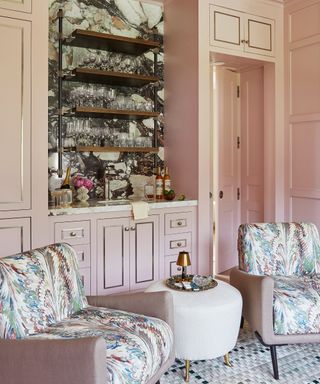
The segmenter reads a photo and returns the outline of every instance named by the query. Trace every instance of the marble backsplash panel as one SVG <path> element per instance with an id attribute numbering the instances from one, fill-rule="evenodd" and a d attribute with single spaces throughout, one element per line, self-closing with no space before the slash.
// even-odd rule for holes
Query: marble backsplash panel
<path id="1" fill-rule="evenodd" d="M 163 43 L 163 10 L 161 6 L 134 0 L 81 0 L 61 1 L 49 0 L 49 133 L 48 137 L 49 149 L 49 190 L 56 188 L 61 181 L 57 176 L 58 157 L 56 152 L 58 119 L 57 115 L 58 99 L 58 25 L 57 14 L 60 7 L 64 12 L 64 35 L 68 35 L 77 28 L 123 36 L 155 39 Z M 115 169 L 117 174 L 116 180 L 112 184 L 112 197 L 120 197 L 139 196 L 143 195 L 143 186 L 153 177 L 154 163 L 154 154 L 93 152 L 87 153 L 64 152 L 63 157 L 63 165 L 64 171 L 70 165 L 72 174 L 81 174 L 91 178 L 96 188 L 90 193 L 92 198 L 103 197 L 104 190 L 103 175 L 105 170 Z M 108 132 L 122 132 L 131 133 L 135 139 L 139 137 L 153 137 L 154 127 L 153 119 L 134 121 L 90 119 L 90 134 L 84 133 L 80 139 L 91 145 L 90 140 L 96 140 L 94 133 L 102 135 L 104 131 L 103 127 L 108 127 Z M 161 114 L 158 120 L 156 133 L 160 150 L 157 156 L 157 164 L 162 166 L 164 161 L 163 140 L 164 127 L 163 118 L 163 103 L 164 99 L 163 84 L 163 72 L 164 58 L 162 48 L 158 58 L 158 75 L 161 80 L 156 92 L 158 108 Z M 76 67 L 89 52 L 97 55 L 98 51 L 72 47 L 64 47 L 63 64 L 65 69 Z M 65 147 L 72 140 L 78 144 L 79 134 L 67 132 L 67 125 L 72 128 L 77 126 L 82 119 L 63 117 L 63 137 Z M 116 87 L 117 91 L 125 96 L 135 94 L 141 96 L 146 100 L 154 98 L 154 90 L 152 86 L 146 86 L 140 89 Z M 149 52 L 141 56 L 141 63 L 139 72 L 146 75 L 153 74 L 153 53 Z M 65 106 L 71 106 L 73 102 L 72 97 L 72 90 L 80 87 L 84 84 L 72 82 L 64 82 L 64 88 L 63 97 Z M 126 58 L 134 61 L 134 57 L 126 56 Z"/>

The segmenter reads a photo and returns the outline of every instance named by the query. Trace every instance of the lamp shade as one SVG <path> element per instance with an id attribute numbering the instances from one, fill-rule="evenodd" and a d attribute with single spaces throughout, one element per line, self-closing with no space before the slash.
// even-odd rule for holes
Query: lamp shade
<path id="1" fill-rule="evenodd" d="M 177 260 L 176 265 L 184 267 L 189 266 L 191 265 L 190 256 L 189 258 L 189 253 L 185 251 L 181 251 L 183 252 L 179 252 L 179 255 Z"/>

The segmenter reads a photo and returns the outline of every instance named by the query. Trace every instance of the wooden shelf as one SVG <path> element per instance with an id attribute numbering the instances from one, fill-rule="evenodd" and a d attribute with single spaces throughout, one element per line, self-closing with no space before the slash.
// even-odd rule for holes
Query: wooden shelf
<path id="1" fill-rule="evenodd" d="M 63 151 L 65 152 L 69 152 L 73 151 L 78 152 L 120 152 L 151 153 L 158 153 L 159 149 L 160 148 L 150 147 L 109 147 L 89 146 L 75 146 L 77 147 L 72 147 L 64 148 Z"/>
<path id="2" fill-rule="evenodd" d="M 140 111 L 132 110 L 134 111 L 126 110 L 117 110 L 102 108 L 80 107 L 76 107 L 71 110 L 76 116 L 102 118 L 110 119 L 133 120 L 142 120 L 150 118 L 155 118 L 159 116 L 159 112 L 150 112 Z"/>
<path id="3" fill-rule="evenodd" d="M 119 72 L 112 72 L 101 70 L 86 68 L 74 68 L 69 76 L 69 74 L 63 76 L 63 80 L 84 82 L 91 83 L 96 83 L 112 85 L 123 86 L 137 87 L 141 87 L 147 84 L 159 81 L 159 78 L 155 76 L 147 76 L 135 74 L 131 74 Z"/>
<path id="4" fill-rule="evenodd" d="M 105 50 L 109 50 L 115 52 L 119 52 L 134 55 L 139 55 L 151 49 L 158 48 L 160 47 L 160 43 L 155 41 L 132 38 L 124 37 L 84 30 L 76 29 L 71 35 L 71 39 L 66 38 L 62 40 L 65 45 Z"/>

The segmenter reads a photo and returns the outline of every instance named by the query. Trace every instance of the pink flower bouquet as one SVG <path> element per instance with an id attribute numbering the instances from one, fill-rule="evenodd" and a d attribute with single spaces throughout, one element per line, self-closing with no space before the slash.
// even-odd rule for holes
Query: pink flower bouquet
<path id="1" fill-rule="evenodd" d="M 89 179 L 78 175 L 73 178 L 73 184 L 76 189 L 78 189 L 82 187 L 86 188 L 88 191 L 92 190 L 94 185 L 92 181 Z"/>

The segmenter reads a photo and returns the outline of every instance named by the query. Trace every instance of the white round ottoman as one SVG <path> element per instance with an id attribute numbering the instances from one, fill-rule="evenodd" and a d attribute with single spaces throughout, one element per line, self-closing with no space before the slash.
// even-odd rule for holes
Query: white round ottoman
<path id="1" fill-rule="evenodd" d="M 204 291 L 196 292 L 190 292 L 173 290 L 166 286 L 165 281 L 161 281 L 154 283 L 146 289 L 146 292 L 169 290 L 173 295 L 174 311 L 174 331 L 176 351 L 176 357 L 186 361 L 186 375 L 185 380 L 189 381 L 189 372 L 190 360 L 200 360 L 211 359 L 225 355 L 228 364 L 228 352 L 232 350 L 236 343 L 240 326 L 242 306 L 242 298 L 239 291 L 230 285 L 217 279 L 218 284 L 215 288 Z"/>

